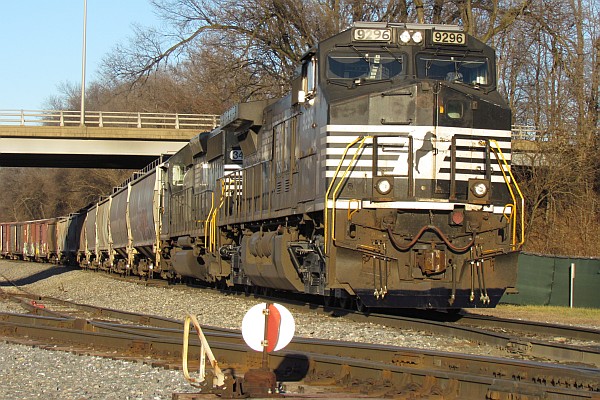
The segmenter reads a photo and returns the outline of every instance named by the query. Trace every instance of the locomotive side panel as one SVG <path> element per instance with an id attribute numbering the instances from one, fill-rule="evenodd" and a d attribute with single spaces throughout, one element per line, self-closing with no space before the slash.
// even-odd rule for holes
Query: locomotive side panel
<path id="1" fill-rule="evenodd" d="M 209 273 L 211 261 L 203 256 L 212 241 L 211 237 L 215 234 L 209 225 L 219 204 L 221 191 L 216 190 L 217 179 L 223 176 L 224 135 L 219 129 L 209 133 L 202 133 L 169 159 L 167 176 L 165 184 L 165 207 L 168 218 L 165 222 L 169 224 L 168 235 L 165 230 L 161 236 L 163 245 L 162 256 L 166 268 L 172 270 L 174 275 L 187 276 L 213 282 L 218 274 Z"/>
<path id="2" fill-rule="evenodd" d="M 169 159 L 168 166 L 168 178 L 166 184 L 166 191 L 168 195 L 167 221 L 163 221 L 168 224 L 168 234 L 170 238 L 176 239 L 181 236 L 188 236 L 198 229 L 198 224 L 193 218 L 194 212 L 193 207 L 193 185 L 195 172 L 193 168 L 193 158 L 191 146 L 188 144 Z"/>

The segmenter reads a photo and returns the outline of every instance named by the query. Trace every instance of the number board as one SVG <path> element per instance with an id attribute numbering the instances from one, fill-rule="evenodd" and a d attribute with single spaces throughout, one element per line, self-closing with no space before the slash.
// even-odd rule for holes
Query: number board
<path id="1" fill-rule="evenodd" d="M 236 149 L 232 149 L 229 154 L 231 161 L 243 161 L 243 155 L 242 150 Z"/>
<path id="2" fill-rule="evenodd" d="M 386 29 L 364 28 L 355 28 L 353 31 L 353 41 L 359 41 L 382 42 L 390 42 L 392 35 L 391 29 Z"/>
<path id="3" fill-rule="evenodd" d="M 466 45 L 466 36 L 463 32 L 434 31 L 432 37 L 433 43 L 437 44 L 460 45 Z"/>

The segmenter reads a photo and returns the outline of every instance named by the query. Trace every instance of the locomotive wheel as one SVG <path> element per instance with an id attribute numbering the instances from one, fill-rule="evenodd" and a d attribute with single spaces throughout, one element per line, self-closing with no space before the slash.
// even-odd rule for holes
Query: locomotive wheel
<path id="1" fill-rule="evenodd" d="M 222 279 L 217 282 L 216 287 L 221 291 L 227 293 L 231 292 L 231 289 L 227 284 L 226 280 Z"/>
<path id="2" fill-rule="evenodd" d="M 356 310 L 360 312 L 364 312 L 366 309 L 367 308 L 361 300 L 357 297 L 355 300 L 355 304 Z"/>
<path id="3" fill-rule="evenodd" d="M 335 296 L 331 296 L 324 296 L 323 298 L 323 302 L 326 307 L 335 307 L 336 303 L 336 299 Z"/>
<path id="4" fill-rule="evenodd" d="M 339 299 L 339 301 L 340 307 L 348 310 L 352 310 L 354 305 L 354 302 L 352 297 L 343 297 Z"/>

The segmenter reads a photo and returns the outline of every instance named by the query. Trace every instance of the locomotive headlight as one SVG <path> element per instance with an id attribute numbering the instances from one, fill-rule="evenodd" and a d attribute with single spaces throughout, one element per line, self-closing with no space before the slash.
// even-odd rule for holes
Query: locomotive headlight
<path id="1" fill-rule="evenodd" d="M 409 32 L 407 31 L 403 31 L 400 36 L 400 38 L 401 42 L 405 44 L 409 42 L 411 38 L 411 36 Z"/>
<path id="2" fill-rule="evenodd" d="M 480 198 L 486 196 L 488 191 L 488 187 L 486 183 L 482 182 L 478 182 L 472 186 L 472 191 L 474 195 Z"/>
<path id="3" fill-rule="evenodd" d="M 379 193 L 383 195 L 387 195 L 391 191 L 392 187 L 390 180 L 386 178 L 381 178 L 383 179 L 378 180 L 376 184 L 376 188 Z"/>
<path id="4" fill-rule="evenodd" d="M 421 43 L 423 39 L 423 36 L 421 31 L 417 31 L 413 33 L 412 38 L 413 41 L 418 44 L 419 43 Z"/>
<path id="5" fill-rule="evenodd" d="M 470 178 L 468 184 L 468 202 L 475 204 L 486 204 L 490 201 L 491 191 L 491 184 L 490 180 L 486 179 L 480 179 Z"/>

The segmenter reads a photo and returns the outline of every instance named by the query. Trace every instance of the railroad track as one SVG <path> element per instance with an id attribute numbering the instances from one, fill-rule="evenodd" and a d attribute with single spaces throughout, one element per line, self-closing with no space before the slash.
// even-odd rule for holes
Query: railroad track
<path id="1" fill-rule="evenodd" d="M 591 328 L 494 317 L 472 314 L 464 312 L 458 314 L 430 311 L 412 311 L 407 315 L 398 315 L 382 314 L 374 312 L 362 312 L 341 308 L 326 306 L 312 302 L 268 296 L 257 293 L 250 294 L 228 290 L 221 290 L 229 295 L 250 296 L 272 302 L 276 302 L 297 310 L 314 312 L 341 317 L 357 322 L 367 322 L 404 329 L 411 329 L 427 331 L 430 326 L 433 333 L 441 333 L 436 327 L 440 327 L 443 333 L 449 329 L 464 332 L 466 336 L 456 335 L 468 339 L 471 335 L 473 340 L 493 344 L 502 344 L 502 340 L 489 342 L 476 332 L 486 330 L 509 334 L 516 336 L 544 340 L 574 341 L 589 342 L 583 347 L 600 347 L 600 330 Z M 146 281 L 133 277 L 117 277 L 113 278 L 147 286 L 164 287 L 169 284 L 165 281 Z M 216 290 L 203 286 L 194 286 L 194 290 Z M 187 286 L 175 285 L 174 288 L 187 288 Z M 476 333 L 469 335 L 470 330 Z"/>
<path id="2" fill-rule="evenodd" d="M 274 298 L 254 294 L 265 301 L 278 302 L 301 312 L 321 313 L 347 319 L 356 322 L 365 322 L 403 330 L 428 332 L 434 335 L 454 337 L 497 348 L 507 357 L 538 361 L 576 364 L 592 368 L 600 368 L 600 330 L 552 324 L 545 324 L 529 321 L 501 319 L 467 314 L 457 315 L 449 315 L 444 313 L 426 312 L 418 314 L 421 318 L 407 316 L 359 312 L 307 303 L 289 299 Z M 92 318 L 101 318 L 117 320 L 128 320 L 125 312 L 73 303 L 53 298 L 43 297 L 25 292 L 20 296 L 22 305 L 38 315 L 65 316 L 51 310 L 75 308 L 81 311 L 87 309 Z M 155 282 L 141 280 L 136 277 L 126 278 L 117 278 L 144 285 L 155 286 Z M 55 304 L 49 310 L 43 310 L 30 303 L 36 301 Z M 172 329 L 177 322 L 164 320 L 159 326 Z M 189 288 L 183 285 L 172 286 L 184 290 L 215 290 L 206 288 Z M 147 324 L 143 321 L 135 321 L 136 316 L 132 322 L 136 323 Z M 576 345 L 568 343 L 574 341 L 584 342 Z M 229 294 L 246 295 L 236 292 L 227 292 Z M 164 286 L 164 281 L 159 281 L 158 286 Z M 456 321 L 448 321 L 449 317 Z"/>
<path id="3" fill-rule="evenodd" d="M 584 398 L 600 398 L 600 371 L 596 363 L 597 351 L 587 348 L 572 349 L 561 343 L 551 351 L 551 346 L 541 347 L 523 339 L 462 325 L 478 323 L 479 317 L 473 320 L 460 317 L 457 322 L 422 320 L 415 318 L 352 312 L 345 310 L 320 307 L 317 311 L 359 321 L 448 335 L 448 331 L 458 337 L 472 336 L 474 341 L 507 348 L 526 360 L 487 357 L 408 349 L 396 347 L 295 338 L 285 351 L 275 353 L 271 359 L 281 381 L 290 382 L 302 375 L 301 381 L 320 385 L 333 384 L 340 390 L 355 390 L 375 396 L 392 393 L 431 393 L 442 390 L 448 398 L 482 397 L 503 398 L 508 393 L 535 393 L 534 398 Z M 154 365 L 177 369 L 180 364 L 182 321 L 73 303 L 23 292 L 10 297 L 37 315 L 30 323 L 19 320 L 22 316 L 0 317 L 0 332 L 35 338 L 44 344 L 48 339 L 40 332 L 48 331 L 50 337 L 68 339 L 65 343 L 52 343 L 68 350 L 76 341 L 73 336 L 87 335 L 80 343 L 94 343 L 94 349 L 82 349 L 96 355 L 103 350 L 114 358 L 114 344 L 118 343 L 120 357 L 141 359 Z M 243 371 L 258 362 L 260 357 L 245 346 L 238 331 L 217 328 L 203 327 L 210 336 L 210 343 L 217 357 L 237 371 Z M 551 327 L 553 335 L 569 336 L 570 327 Z M 315 306 L 290 301 L 285 304 L 292 308 L 310 308 L 310 312 L 315 312 Z M 597 340 L 598 331 L 589 330 L 584 334 L 576 333 L 572 336 L 585 336 L 587 340 Z M 560 361 L 577 365 L 557 365 L 530 361 L 538 359 Z M 289 377 L 283 371 L 304 371 L 297 376 Z M 560 352 L 559 357 L 547 357 L 549 351 Z M 132 354 L 137 348 L 139 355 Z M 452 393 L 462 394 L 452 397 Z M 498 324 L 491 320 L 490 325 Z"/>
<path id="4" fill-rule="evenodd" d="M 408 396 L 417 393 L 424 395 L 442 394 L 448 398 L 501 398 L 510 394 L 534 394 L 540 398 L 598 398 L 600 394 L 599 370 L 579 366 L 557 365 L 501 358 L 463 355 L 443 352 L 416 350 L 397 347 L 299 338 L 295 338 L 287 348 L 270 355 L 270 365 L 275 370 L 279 382 L 289 383 L 301 381 L 306 385 L 329 386 L 332 390 L 367 394 L 374 397 L 394 395 Z M 52 345 L 52 349 L 75 351 L 96 355 L 108 354 L 111 358 L 142 359 L 154 366 L 177 368 L 181 361 L 182 336 L 182 321 L 171 321 L 177 328 L 128 324 L 64 317 L 0 313 L 0 334 L 4 337 L 15 337 L 22 342 L 23 338 Z M 222 368 L 229 368 L 243 372 L 260 365 L 261 359 L 260 353 L 253 352 L 245 345 L 239 331 L 206 327 L 204 332 Z M 115 311 L 118 316 L 164 325 L 169 324 L 169 320 L 159 317 L 129 313 L 121 314 Z M 191 341 L 191 353 L 198 354 L 200 343 L 197 341 Z M 102 309 L 99 314 L 105 315 L 106 311 Z"/>
<path id="5" fill-rule="evenodd" d="M 467 314 L 451 315 L 427 311 L 409 316 L 359 312 L 350 310 L 291 300 L 262 296 L 263 300 L 281 303 L 292 309 L 316 312 L 343 318 L 356 322 L 365 322 L 400 329 L 429 332 L 435 335 L 451 336 L 503 349 L 509 357 L 517 356 L 526 359 L 562 363 L 575 363 L 594 368 L 600 368 L 600 330 L 574 326 L 505 319 Z M 569 344 L 577 341 L 579 344 Z"/>

